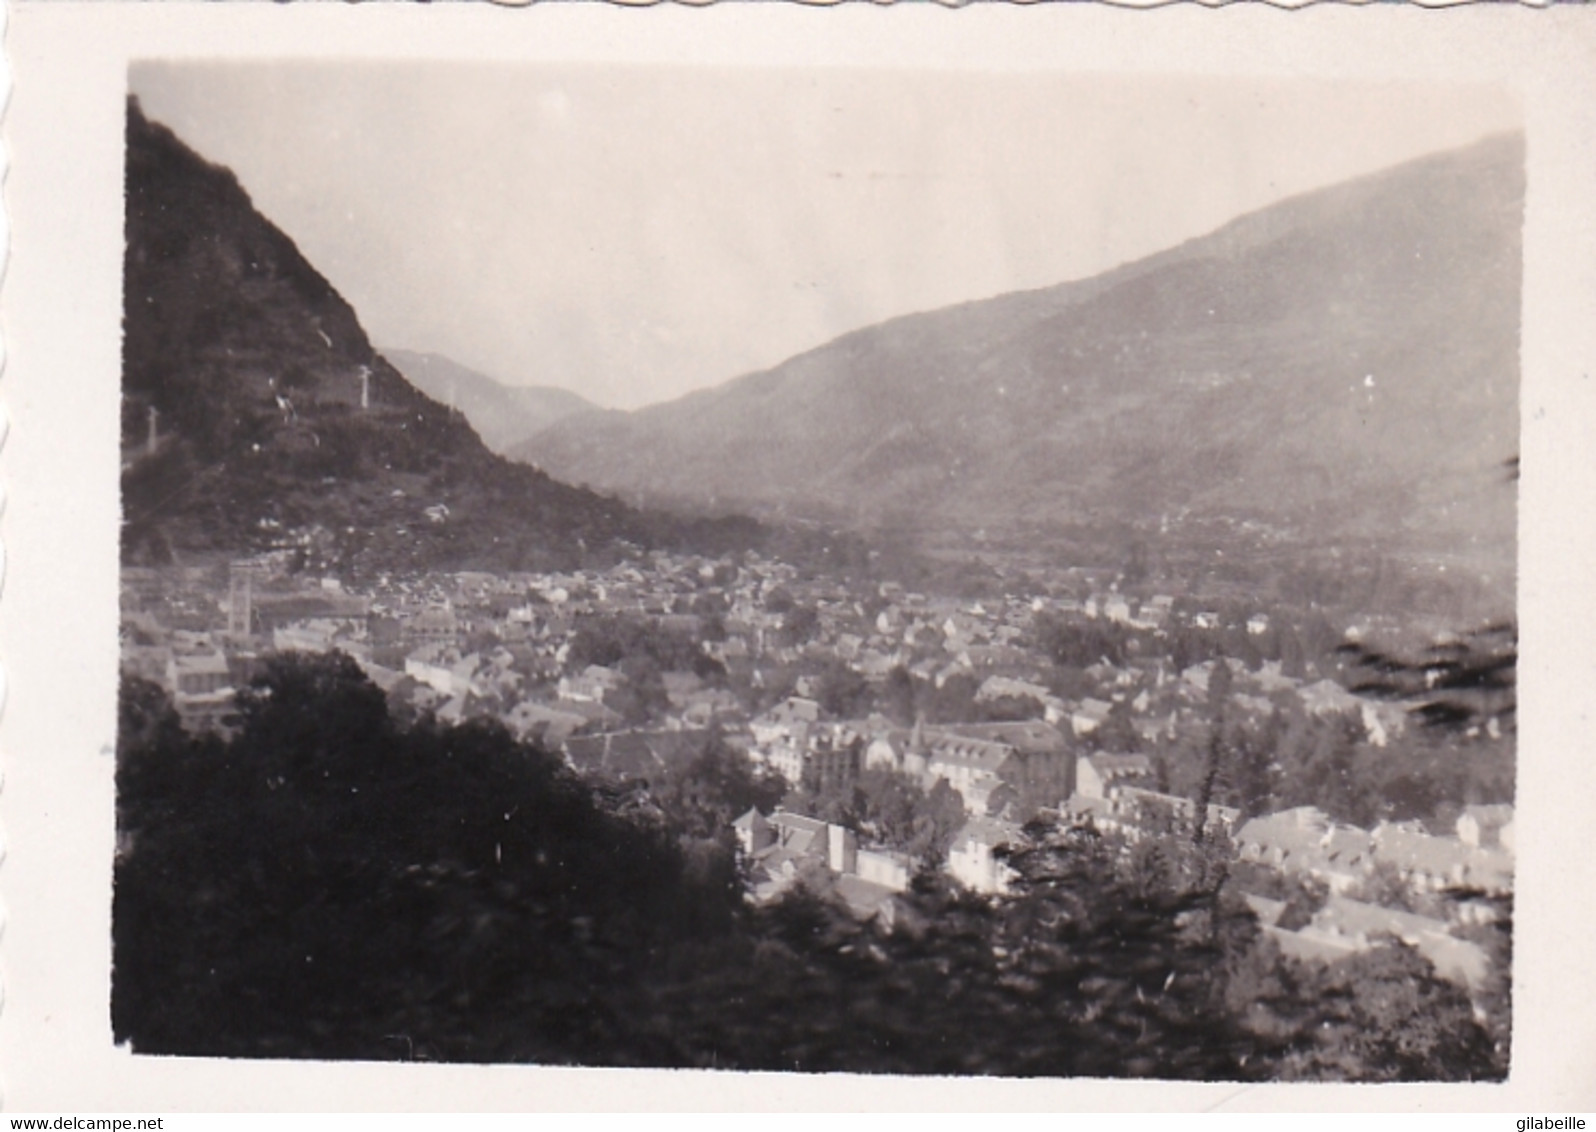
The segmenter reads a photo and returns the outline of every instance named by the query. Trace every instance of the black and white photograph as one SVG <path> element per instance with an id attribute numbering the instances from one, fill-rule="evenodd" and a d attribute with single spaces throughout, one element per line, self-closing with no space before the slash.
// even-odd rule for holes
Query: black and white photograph
<path id="1" fill-rule="evenodd" d="M 1519 710 L 1521 601 L 1559 601 L 1525 559 L 1525 482 L 1578 457 L 1532 453 L 1525 328 L 1537 291 L 1525 266 L 1538 92 L 1472 77 L 972 66 L 584 58 L 176 53 L 132 47 L 100 120 L 116 126 L 115 369 L 91 427 L 115 506 L 115 640 L 68 639 L 114 666 L 114 731 L 103 742 L 107 1041 L 123 1065 L 354 1063 L 698 1071 L 707 1083 L 754 1074 L 1239 1085 L 1505 1084 L 1516 1077 L 1520 843 L 1539 861 L 1520 782 L 1557 744 Z"/>
<path id="2" fill-rule="evenodd" d="M 913 74 L 140 63 L 130 73 L 122 427 L 122 652 L 113 1021 L 136 1052 L 853 1072 L 1315 1080 L 1499 1080 L 1508 1068 L 1514 816 L 1515 518 L 1523 137 L 1499 94 L 1344 89 L 1326 85 L 1010 80 Z"/>

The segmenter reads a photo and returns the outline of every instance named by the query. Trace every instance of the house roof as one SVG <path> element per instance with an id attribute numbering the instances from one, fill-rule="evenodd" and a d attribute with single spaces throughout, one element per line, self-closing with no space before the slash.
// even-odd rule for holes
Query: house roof
<path id="1" fill-rule="evenodd" d="M 603 726 L 612 726 L 622 721 L 622 715 L 601 703 L 581 701 L 561 701 L 560 711 L 565 712 L 582 717 L 588 723 L 597 723 Z"/>
<path id="2" fill-rule="evenodd" d="M 827 822 L 778 810 L 766 819 L 770 828 L 776 833 L 776 842 L 755 856 L 761 861 L 797 859 L 813 856 L 824 856 L 828 849 Z"/>
<path id="3" fill-rule="evenodd" d="M 661 678 L 667 694 L 673 701 L 697 691 L 703 687 L 703 680 L 696 673 L 672 670 L 662 673 Z"/>
<path id="4" fill-rule="evenodd" d="M 1013 748 L 1004 743 L 956 735 L 944 735 L 932 737 L 928 743 L 931 751 L 927 766 L 934 768 L 938 765 L 968 766 L 974 769 L 994 774 L 1013 753 Z"/>
<path id="5" fill-rule="evenodd" d="M 752 808 L 733 822 L 733 828 L 737 830 L 752 830 L 767 824 L 762 814 L 760 814 L 757 808 Z"/>
<path id="6" fill-rule="evenodd" d="M 817 701 L 804 697 L 792 696 L 771 708 L 762 719 L 774 723 L 801 722 L 816 722 L 819 717 L 819 706 Z"/>
<path id="7" fill-rule="evenodd" d="M 1181 796 L 1168 794 L 1144 788 L 1126 785 L 1117 788 L 1121 796 L 1136 802 L 1148 802 L 1164 806 L 1187 817 L 1193 817 L 1197 811 L 1197 804 L 1194 800 Z M 1241 814 L 1236 808 L 1209 802 L 1206 808 L 1206 821 L 1232 825 Z"/>
<path id="8" fill-rule="evenodd" d="M 946 729 L 957 734 L 1006 744 L 1023 753 L 1049 753 L 1062 751 L 1067 747 L 1063 735 L 1052 725 L 1039 720 L 954 725 Z"/>
<path id="9" fill-rule="evenodd" d="M 1424 936 L 1417 948 L 1433 965 L 1438 975 L 1455 983 L 1477 989 L 1485 982 L 1490 970 L 1490 960 L 1484 949 L 1474 942 L 1447 935 Z"/>
<path id="10" fill-rule="evenodd" d="M 180 674 L 211 674 L 226 675 L 230 672 L 226 657 L 220 653 L 176 655 L 171 658 L 171 662 Z"/>
<path id="11" fill-rule="evenodd" d="M 1373 860 L 1370 834 L 1355 827 L 1336 825 L 1314 807 L 1300 807 L 1251 819 L 1237 831 L 1236 840 L 1241 845 L 1256 845 L 1266 850 L 1281 852 L 1285 861 L 1296 867 L 1331 873 L 1355 873 L 1363 871 Z"/>
<path id="12" fill-rule="evenodd" d="M 771 896 L 785 887 L 787 877 L 798 874 L 802 870 L 822 864 L 810 850 L 809 845 L 793 846 L 778 843 L 767 847 L 754 855 L 755 894 L 765 897 Z M 765 879 L 765 883 L 759 883 L 761 877 Z"/>
<path id="13" fill-rule="evenodd" d="M 1370 836 L 1364 831 L 1353 827 L 1333 826 L 1319 842 L 1319 849 L 1326 862 L 1332 866 L 1355 868 L 1368 863 L 1372 858 Z"/>
<path id="14" fill-rule="evenodd" d="M 398 682 L 404 678 L 404 674 L 390 668 L 368 661 L 361 664 L 362 669 L 368 678 L 381 690 L 385 692 L 391 691 Z"/>
<path id="15" fill-rule="evenodd" d="M 1352 936 L 1361 935 L 1370 938 L 1383 934 L 1390 934 L 1413 944 L 1426 934 L 1447 935 L 1446 922 L 1333 894 L 1313 917 L 1312 925 L 1320 930 Z"/>
<path id="16" fill-rule="evenodd" d="M 1025 666 L 1033 660 L 1032 655 L 1025 650 L 1011 645 L 999 644 L 970 644 L 963 651 L 973 663 L 987 667 L 1004 665 Z"/>
<path id="17" fill-rule="evenodd" d="M 888 905 L 896 894 L 895 890 L 885 885 L 872 882 L 851 874 L 843 874 L 835 880 L 835 890 L 856 916 L 868 917 L 877 914 L 884 906 Z"/>
<path id="18" fill-rule="evenodd" d="M 826 821 L 779 809 L 770 815 L 768 820 L 772 826 L 797 833 L 823 834 L 829 828 Z"/>
<path id="19" fill-rule="evenodd" d="M 1376 945 L 1381 936 L 1392 936 L 1413 947 L 1432 964 L 1438 976 L 1472 988 L 1481 985 L 1489 972 L 1489 957 L 1478 944 L 1449 935 L 1446 923 L 1428 917 L 1332 895 L 1307 927 L 1295 932 L 1266 928 L 1286 953 L 1301 958 L 1318 958 L 1328 962 Z"/>
<path id="20" fill-rule="evenodd" d="M 1328 679 L 1324 679 L 1300 689 L 1299 696 L 1310 712 L 1324 713 L 1358 709 L 1362 702 L 1359 698 L 1337 683 Z"/>
<path id="21" fill-rule="evenodd" d="M 531 732 L 541 724 L 544 743 L 562 746 L 576 730 L 587 724 L 587 718 L 577 713 L 562 711 L 531 700 L 524 700 L 513 707 L 505 717 L 505 722 L 514 729 L 523 733 Z"/>
<path id="22" fill-rule="evenodd" d="M 1329 818 L 1315 807 L 1305 806 L 1254 817 L 1244 824 L 1238 832 L 1239 839 L 1244 843 L 1254 843 L 1267 846 L 1277 844 L 1288 847 L 1303 843 L 1316 842 L 1329 828 Z"/>
<path id="23" fill-rule="evenodd" d="M 1260 924 L 1264 926 L 1273 926 L 1279 918 L 1286 906 L 1286 902 L 1248 893 L 1244 895 L 1244 899 L 1257 918 Z"/>
<path id="24" fill-rule="evenodd" d="M 564 744 L 567 755 L 578 768 L 625 776 L 650 777 L 669 767 L 692 759 L 701 751 L 708 732 L 704 730 L 652 731 L 632 730 L 585 736 L 571 736 Z"/>
<path id="25" fill-rule="evenodd" d="M 1437 837 L 1392 825 L 1381 825 L 1374 833 L 1376 859 L 1388 861 L 1404 872 L 1415 871 L 1465 882 L 1474 874 L 1480 874 L 1482 880 L 1501 871 L 1504 864 L 1511 873 L 1511 862 L 1493 860 L 1496 855 L 1487 850 L 1475 849 L 1452 837 Z"/>
<path id="26" fill-rule="evenodd" d="M 1209 685 L 1212 668 L 1212 662 L 1203 662 L 1185 668 L 1180 674 L 1182 681 L 1202 692 L 1206 692 Z"/>
<path id="27" fill-rule="evenodd" d="M 1279 945 L 1281 952 L 1289 957 L 1302 961 L 1317 961 L 1329 964 L 1347 957 L 1362 949 L 1356 941 L 1308 928 L 1292 931 L 1270 926 L 1264 928 L 1265 933 Z"/>
<path id="28" fill-rule="evenodd" d="M 994 675 L 987 678 L 978 689 L 977 699 L 987 699 L 1005 696 L 1030 696 L 1040 700 L 1049 694 L 1047 688 L 1037 684 L 1009 676 Z"/>
<path id="29" fill-rule="evenodd" d="M 1090 766 L 1104 780 L 1127 777 L 1151 776 L 1152 772 L 1152 764 L 1146 755 L 1138 754 L 1115 755 L 1098 752 L 1089 756 L 1082 756 L 1080 762 Z"/>

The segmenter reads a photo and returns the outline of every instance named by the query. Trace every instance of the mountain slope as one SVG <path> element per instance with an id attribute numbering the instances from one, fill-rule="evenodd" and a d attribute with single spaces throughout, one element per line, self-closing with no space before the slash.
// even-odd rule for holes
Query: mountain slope
<path id="1" fill-rule="evenodd" d="M 593 404 L 570 390 L 546 386 L 508 386 L 441 355 L 386 348 L 382 354 L 409 382 L 437 401 L 458 408 L 490 449 L 501 454 L 558 421 L 576 413 L 596 410 Z"/>
<path id="2" fill-rule="evenodd" d="M 123 555 L 129 562 L 160 562 L 187 555 L 237 554 L 282 545 L 310 548 L 317 559 L 354 572 L 427 567 L 535 568 L 621 552 L 621 543 L 648 544 L 706 533 L 569 485 L 489 453 L 464 418 L 420 393 L 372 349 L 351 308 L 302 257 L 289 238 L 258 214 L 230 171 L 205 161 L 129 102 L 127 133 L 123 409 Z"/>
<path id="3" fill-rule="evenodd" d="M 869 523 L 999 531 L 1053 524 L 1120 522 L 1162 529 L 1202 520 L 1253 521 L 1290 540 L 1376 537 L 1392 546 L 1513 557 L 1513 491 L 1502 488 L 1502 463 L 1516 453 L 1523 139 L 1507 135 L 1277 204 L 1181 246 L 1088 280 L 898 319 L 845 336 L 775 368 L 639 412 L 570 416 L 515 450 L 551 472 L 606 489 L 847 517 Z"/>

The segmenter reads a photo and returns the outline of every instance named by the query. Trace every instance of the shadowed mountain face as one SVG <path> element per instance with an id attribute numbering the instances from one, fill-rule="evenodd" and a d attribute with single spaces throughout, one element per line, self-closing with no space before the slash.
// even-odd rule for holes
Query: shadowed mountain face
<path id="1" fill-rule="evenodd" d="M 1083 281 L 898 319 L 845 336 L 775 368 L 636 413 L 602 412 L 571 416 L 525 443 L 516 454 L 556 474 L 605 489 L 844 517 L 871 524 L 995 532 L 1086 523 L 1123 523 L 1179 536 L 1180 529 L 1212 520 L 1251 523 L 1286 543 L 1373 538 L 1392 551 L 1439 553 L 1510 566 L 1514 552 L 1514 495 L 1502 467 L 1517 451 L 1523 144 L 1507 135 L 1277 204 L 1166 252 Z"/>
<path id="2" fill-rule="evenodd" d="M 462 415 L 425 396 L 372 349 L 351 308 L 301 256 L 289 238 L 258 214 L 231 172 L 203 161 L 164 127 L 146 120 L 135 102 L 128 107 L 123 405 L 123 554 L 129 562 L 160 562 L 190 554 L 233 553 L 314 542 L 319 556 L 356 570 L 475 566 L 505 569 L 548 567 L 615 552 L 621 541 L 656 545 L 694 536 L 691 525 L 645 514 L 491 454 Z"/>
<path id="3" fill-rule="evenodd" d="M 435 400 L 459 409 L 489 448 L 502 454 L 544 429 L 575 413 L 595 410 L 595 405 L 570 390 L 546 386 L 508 386 L 441 355 L 388 348 L 382 354 L 408 381 Z"/>

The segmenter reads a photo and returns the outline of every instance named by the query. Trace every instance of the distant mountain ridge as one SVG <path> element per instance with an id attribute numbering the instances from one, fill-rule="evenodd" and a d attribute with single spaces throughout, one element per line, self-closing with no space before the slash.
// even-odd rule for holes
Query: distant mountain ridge
<path id="1" fill-rule="evenodd" d="M 131 563 L 238 554 L 288 545 L 340 570 L 376 572 L 409 568 L 557 568 L 641 546 L 756 539 L 761 529 L 744 521 L 683 521 L 633 508 L 492 454 L 462 416 L 419 392 L 370 345 L 353 311 L 286 236 L 258 213 L 230 170 L 206 162 L 130 100 L 127 119 L 122 442 L 123 557 Z"/>
<path id="2" fill-rule="evenodd" d="M 600 412 L 569 416 L 514 450 L 555 475 L 644 499 L 681 499 L 924 529 L 998 531 L 1051 523 L 1124 523 L 1165 530 L 1213 517 L 1258 523 L 1285 541 L 1372 537 L 1391 545 L 1513 561 L 1515 497 L 1502 468 L 1517 453 L 1523 139 L 1507 134 L 1281 202 L 1162 253 L 1085 280 L 909 316 L 851 333 L 763 372 L 632 413 Z"/>
<path id="3" fill-rule="evenodd" d="M 573 391 L 550 386 L 510 386 L 441 355 L 385 347 L 381 353 L 408 381 L 436 401 L 460 410 L 487 446 L 496 453 L 504 454 L 520 443 L 562 419 L 579 412 L 595 411 L 597 407 Z"/>

